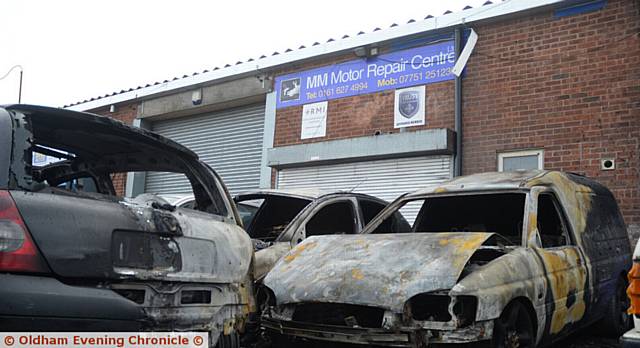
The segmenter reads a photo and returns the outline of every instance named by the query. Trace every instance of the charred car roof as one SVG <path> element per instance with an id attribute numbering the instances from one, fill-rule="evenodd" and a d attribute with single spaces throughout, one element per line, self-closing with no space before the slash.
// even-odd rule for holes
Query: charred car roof
<path id="1" fill-rule="evenodd" d="M 534 186 L 561 186 L 567 188 L 571 188 L 575 191 L 584 191 L 585 185 L 590 191 L 602 194 L 611 194 L 607 188 L 595 181 L 587 178 L 578 174 L 555 171 L 539 170 L 532 170 L 530 171 L 500 172 L 490 172 L 463 176 L 441 183 L 435 185 L 429 186 L 406 195 L 405 198 L 415 198 L 430 195 L 437 194 L 494 190 L 509 190 L 528 189 Z"/>
<path id="2" fill-rule="evenodd" d="M 242 200 L 259 198 L 261 196 L 278 196 L 314 200 L 331 195 L 347 195 L 360 196 L 372 199 L 381 200 L 376 197 L 360 193 L 338 190 L 333 191 L 329 190 L 311 189 L 260 189 L 258 190 L 247 191 L 237 195 L 235 198 L 236 201 Z"/>
<path id="3" fill-rule="evenodd" d="M 21 104 L 0 106 L 7 111 L 20 113 L 29 116 L 31 130 L 39 145 L 54 147 L 57 149 L 70 152 L 78 158 L 84 158 L 88 159 L 105 156 L 127 153 L 157 154 L 159 150 L 169 152 L 186 158 L 197 159 L 197 155 L 183 146 L 169 139 L 143 129 L 130 126 L 111 118 L 94 114 L 47 107 Z"/>

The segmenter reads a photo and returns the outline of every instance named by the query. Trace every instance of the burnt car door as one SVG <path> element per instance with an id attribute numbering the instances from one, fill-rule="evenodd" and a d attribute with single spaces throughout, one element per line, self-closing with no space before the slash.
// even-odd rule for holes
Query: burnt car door
<path id="1" fill-rule="evenodd" d="M 355 234 L 362 230 L 362 224 L 358 212 L 356 199 L 352 197 L 333 197 L 321 198 L 305 207 L 291 222 L 277 239 L 267 248 L 257 251 L 255 255 L 254 275 L 256 280 L 262 278 L 282 256 L 289 252 L 291 248 L 311 235 L 334 234 Z"/>
<path id="2" fill-rule="evenodd" d="M 332 234 L 357 234 L 362 228 L 362 224 L 359 217 L 357 206 L 357 200 L 353 197 L 336 197 L 327 200 L 321 201 L 311 206 L 307 207 L 308 212 L 303 211 L 305 217 L 297 224 L 296 228 L 291 228 L 283 237 L 282 241 L 288 241 L 293 246 L 312 236 Z"/>
<path id="3" fill-rule="evenodd" d="M 266 274 L 280 258 L 286 254 L 294 246 L 310 236 L 328 234 L 353 234 L 360 233 L 364 225 L 372 219 L 387 206 L 386 202 L 369 197 L 355 194 L 340 193 L 321 197 L 300 211 L 277 239 L 266 248 L 256 252 L 256 260 L 254 268 L 254 273 L 257 279 Z"/>
<path id="4" fill-rule="evenodd" d="M 591 304 L 591 291 L 589 283 L 589 274 L 583 251 L 577 244 L 575 235 L 553 190 L 544 188 L 534 187 L 531 192 L 528 239 L 529 246 L 534 250 L 543 269 L 546 284 L 544 292 L 539 292 L 539 296 L 544 296 L 544 310 L 545 314 L 544 331 L 546 337 L 565 334 L 583 319 L 588 308 Z"/>

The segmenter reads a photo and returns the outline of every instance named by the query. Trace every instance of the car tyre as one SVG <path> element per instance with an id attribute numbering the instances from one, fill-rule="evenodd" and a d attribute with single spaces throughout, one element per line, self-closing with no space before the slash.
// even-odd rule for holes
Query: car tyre
<path id="1" fill-rule="evenodd" d="M 535 347 L 535 334 L 533 321 L 526 307 L 520 301 L 516 301 L 508 305 L 499 318 L 495 320 L 492 346 L 495 348 L 526 348 Z"/>
<path id="2" fill-rule="evenodd" d="M 217 343 L 216 348 L 239 348 L 241 347 L 240 342 L 240 338 L 238 334 L 234 332 L 233 334 L 227 335 L 222 334 L 220 335 Z"/>
<path id="3" fill-rule="evenodd" d="M 627 312 L 630 305 L 630 301 L 626 293 L 628 284 L 626 279 L 624 277 L 620 277 L 616 285 L 615 295 L 611 299 L 604 318 L 600 322 L 600 327 L 603 335 L 610 337 L 617 338 L 632 328 L 632 317 Z"/>

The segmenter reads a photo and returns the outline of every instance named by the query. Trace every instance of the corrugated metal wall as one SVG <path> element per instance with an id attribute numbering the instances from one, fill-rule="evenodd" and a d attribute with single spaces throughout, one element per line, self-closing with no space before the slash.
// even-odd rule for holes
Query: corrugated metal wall
<path id="1" fill-rule="evenodd" d="M 424 157 L 416 157 L 381 160 L 285 169 L 278 171 L 277 188 L 316 188 L 330 190 L 350 190 L 356 187 L 354 191 L 365 193 L 390 201 L 403 193 L 417 190 L 418 188 L 448 180 L 452 177 L 452 161 L 451 156 L 428 156 Z M 401 212 L 412 223 L 420 207 L 416 204 L 405 207 Z"/>
<path id="2" fill-rule="evenodd" d="M 211 165 L 222 178 L 232 194 L 259 187 L 264 120 L 264 104 L 249 106 L 190 117 L 179 118 L 153 123 L 152 130 L 173 140 L 189 148 L 198 154 L 201 160 Z M 185 176 L 180 174 L 166 173 L 148 173 L 146 177 L 145 192 L 166 194 L 173 193 L 191 193 L 191 188 Z"/>

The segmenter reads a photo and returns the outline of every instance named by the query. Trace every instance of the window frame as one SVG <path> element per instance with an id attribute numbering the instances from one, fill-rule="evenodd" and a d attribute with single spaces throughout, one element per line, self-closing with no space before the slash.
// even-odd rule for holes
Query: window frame
<path id="1" fill-rule="evenodd" d="M 374 220 L 376 216 L 382 212 L 389 204 L 389 203 L 371 198 L 367 197 L 356 196 L 357 208 L 359 214 L 360 222 L 360 230 L 370 222 Z M 365 213 L 364 212 L 362 202 L 377 204 L 381 205 L 383 207 L 374 215 L 373 215 L 369 221 L 366 221 Z"/>
<path id="2" fill-rule="evenodd" d="M 354 219 L 354 235 L 358 235 L 362 228 L 362 222 L 361 222 L 358 209 L 359 209 L 357 202 L 354 197 L 342 197 L 330 199 L 319 204 L 314 207 L 313 208 L 309 215 L 306 216 L 300 225 L 301 226 L 295 234 L 293 240 L 294 240 L 301 235 L 303 240 L 308 238 L 307 233 L 307 224 L 323 209 L 330 205 L 347 202 L 350 203 L 352 215 Z"/>
<path id="3" fill-rule="evenodd" d="M 366 234 L 373 234 L 378 227 L 388 218 L 393 214 L 397 212 L 406 204 L 413 201 L 423 201 L 429 199 L 442 197 L 459 196 L 489 195 L 496 194 L 518 193 L 524 195 L 524 207 L 522 212 L 523 216 L 523 225 L 520 231 L 522 240 L 516 245 L 521 246 L 527 246 L 526 240 L 529 216 L 528 212 L 531 212 L 531 194 L 530 189 L 524 188 L 506 188 L 504 189 L 471 190 L 467 191 L 440 193 L 427 193 L 423 195 L 418 195 L 414 196 L 410 193 L 403 194 L 391 203 L 362 229 L 361 233 Z M 415 233 L 415 227 L 418 223 L 422 213 L 422 206 L 420 211 L 416 217 L 416 219 L 411 225 L 411 232 L 403 232 L 406 233 Z"/>
<path id="4" fill-rule="evenodd" d="M 526 223 L 538 232 L 532 234 L 530 230 L 526 232 L 529 236 L 526 246 L 547 250 L 558 249 L 571 247 L 578 248 L 578 236 L 576 236 L 571 220 L 570 220 L 564 205 L 555 189 L 547 187 L 535 186 L 531 188 L 529 206 L 527 209 L 529 213 L 534 213 L 535 217 L 535 226 L 530 220 Z M 563 225 L 568 238 L 567 242 L 564 246 L 552 247 L 543 247 L 540 234 L 537 225 L 539 196 L 545 194 L 550 195 L 556 210 Z M 536 234 L 540 237 L 538 238 L 532 238 Z"/>
<path id="5" fill-rule="evenodd" d="M 519 157 L 534 156 L 538 156 L 538 161 L 537 170 L 544 170 L 544 149 L 530 149 L 528 150 L 520 150 L 500 152 L 499 151 L 497 160 L 498 164 L 497 169 L 500 173 L 504 171 L 504 159 L 507 158 Z"/>

